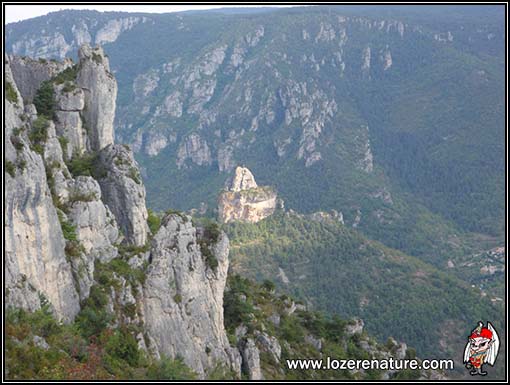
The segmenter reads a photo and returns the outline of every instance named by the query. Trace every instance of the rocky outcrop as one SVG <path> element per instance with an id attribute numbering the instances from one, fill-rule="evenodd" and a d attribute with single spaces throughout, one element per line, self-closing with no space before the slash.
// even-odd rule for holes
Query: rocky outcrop
<path id="1" fill-rule="evenodd" d="M 254 177 L 250 170 L 245 167 L 237 167 L 234 175 L 228 187 L 228 191 L 238 192 L 258 187 Z"/>
<path id="2" fill-rule="evenodd" d="M 311 220 L 323 223 L 331 223 L 340 222 L 338 223 L 344 224 L 343 213 L 332 209 L 330 213 L 321 211 L 310 214 L 308 216 Z"/>
<path id="3" fill-rule="evenodd" d="M 64 251 L 65 242 L 48 184 L 43 158 L 37 153 L 31 150 L 27 134 L 32 122 L 20 120 L 24 113 L 23 101 L 18 91 L 8 63 L 6 64 L 5 78 L 16 95 L 16 101 L 8 96 L 5 101 L 5 110 L 4 133 L 6 171 L 5 178 L 5 242 L 4 246 L 5 278 L 5 304 L 9 307 L 21 307 L 31 310 L 37 310 L 47 300 L 57 317 L 65 321 L 71 321 L 80 309 L 78 295 L 73 283 L 72 272 Z"/>
<path id="4" fill-rule="evenodd" d="M 78 54 L 80 62 L 80 70 L 77 77 L 76 82 L 79 87 L 83 89 L 85 96 L 85 105 L 82 115 L 88 128 L 88 134 L 90 142 L 90 150 L 96 151 L 114 143 L 114 132 L 113 125 L 115 110 L 117 90 L 117 84 L 114 76 L 110 73 L 109 62 L 101 47 L 92 48 L 88 45 L 84 45 L 80 47 Z"/>
<path id="5" fill-rule="evenodd" d="M 116 221 L 110 210 L 101 199 L 101 192 L 98 182 L 91 177 L 79 176 L 70 183 L 68 202 L 69 206 L 68 218 L 76 228 L 77 239 L 83 248 L 83 252 L 80 258 L 71 260 L 75 271 L 82 272 L 76 276 L 81 300 L 87 298 L 91 287 L 94 282 L 94 261 L 107 262 L 118 256 L 117 249 L 114 245 L 118 242 L 120 236 Z"/>
<path id="6" fill-rule="evenodd" d="M 39 60 L 28 57 L 8 56 L 9 65 L 15 82 L 26 104 L 31 103 L 36 93 L 42 82 L 50 79 L 57 74 L 67 68 L 73 65 L 72 60 L 67 59 L 62 62 L 59 62 L 51 60 L 39 59 Z"/>
<path id="7" fill-rule="evenodd" d="M 145 188 L 142 183 L 140 173 L 136 162 L 131 151 L 125 145 L 110 145 L 99 152 L 99 163 L 100 173 L 98 181 L 101 188 L 103 199 L 114 215 L 120 228 L 128 242 L 138 246 L 144 245 L 148 239 L 147 210 L 145 204 Z"/>
<path id="8" fill-rule="evenodd" d="M 55 123 L 57 135 L 66 139 L 63 145 L 63 149 L 66 159 L 70 159 L 76 154 L 81 154 L 89 148 L 89 144 L 88 133 L 83 125 L 82 113 L 85 107 L 85 91 L 81 88 L 66 83 L 54 86 L 56 104 L 55 113 L 56 118 Z"/>
<path id="9" fill-rule="evenodd" d="M 249 338 L 244 341 L 240 344 L 240 349 L 242 356 L 242 369 L 248 376 L 249 380 L 263 380 L 262 372 L 260 364 L 260 354 L 258 349 L 255 344 L 254 339 Z"/>
<path id="10" fill-rule="evenodd" d="M 146 331 L 156 346 L 158 352 L 174 358 L 178 356 L 182 357 L 184 362 L 203 376 L 207 369 L 219 363 L 225 363 L 238 374 L 241 367 L 239 353 L 230 347 L 223 324 L 223 296 L 228 268 L 228 238 L 222 232 L 217 240 L 210 239 L 208 246 L 198 240 L 196 228 L 191 224 L 191 217 L 175 215 L 169 215 L 164 220 L 162 227 L 154 237 L 151 254 L 151 262 L 144 287 L 143 309 Z M 204 255 L 203 247 L 208 247 L 211 254 L 218 263 L 213 265 Z"/>
<path id="11" fill-rule="evenodd" d="M 276 207 L 276 201 L 277 195 L 271 187 L 265 186 L 258 187 L 252 173 L 246 167 L 237 167 L 233 178 L 227 185 L 225 190 L 221 192 L 218 200 L 219 204 L 219 220 L 224 223 L 237 220 L 255 223 L 273 214 Z"/>

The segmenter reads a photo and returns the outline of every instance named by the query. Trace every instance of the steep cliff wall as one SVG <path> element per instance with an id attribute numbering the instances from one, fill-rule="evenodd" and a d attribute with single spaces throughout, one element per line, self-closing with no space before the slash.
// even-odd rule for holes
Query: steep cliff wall
<path id="1" fill-rule="evenodd" d="M 78 64 L 36 61 L 26 58 L 6 57 L 6 113 L 5 132 L 6 154 L 6 209 L 5 213 L 6 249 L 6 306 L 35 310 L 48 301 L 57 318 L 70 323 L 87 304 L 94 288 L 108 294 L 107 310 L 112 316 L 111 326 L 131 324 L 137 326 L 140 347 L 156 358 L 164 356 L 172 358 L 182 357 L 185 363 L 202 377 L 218 365 L 240 375 L 241 356 L 237 348 L 230 347 L 223 324 L 223 296 L 228 268 L 228 239 L 223 232 L 211 239 L 192 225 L 191 218 L 172 215 L 166 216 L 160 229 L 155 235 L 148 228 L 144 189 L 138 166 L 129 147 L 113 144 L 113 124 L 117 86 L 102 48 L 80 47 Z M 123 273 L 127 270 L 137 272 L 136 279 Z M 16 79 L 23 83 L 23 93 L 18 90 Z M 104 278 L 107 271 L 113 271 L 108 281 Z M 135 315 L 125 309 L 137 308 Z M 125 266 L 124 270 L 114 269 L 119 266 Z"/>
<path id="2" fill-rule="evenodd" d="M 25 107 L 11 72 L 8 58 L 6 64 L 6 86 L 8 94 L 5 103 L 4 141 L 5 145 L 5 267 L 6 306 L 18 306 L 33 310 L 38 309 L 44 297 L 49 300 L 59 318 L 67 321 L 73 319 L 79 310 L 78 296 L 74 286 L 70 265 L 66 260 L 65 241 L 48 185 L 42 156 L 30 148 L 28 129 L 35 123 L 34 115 L 25 114 Z M 26 111 L 31 111 L 27 105 Z"/>

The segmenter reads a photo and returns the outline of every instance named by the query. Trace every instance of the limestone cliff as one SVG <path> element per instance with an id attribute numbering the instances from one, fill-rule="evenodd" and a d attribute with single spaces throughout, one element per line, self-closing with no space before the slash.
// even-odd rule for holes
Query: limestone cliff
<path id="1" fill-rule="evenodd" d="M 129 324 L 136 325 L 138 346 L 155 358 L 166 356 L 172 358 L 182 357 L 185 363 L 203 378 L 214 368 L 222 367 L 240 377 L 241 355 L 237 348 L 230 347 L 223 324 L 223 294 L 227 277 L 229 241 L 222 231 L 211 236 L 206 230 L 194 226 L 189 217 L 167 214 L 158 233 L 151 234 L 147 222 L 148 215 L 145 203 L 145 191 L 138 166 L 128 146 L 113 144 L 113 123 L 117 85 L 101 48 L 84 45 L 79 49 L 79 63 L 64 63 L 36 61 L 26 58 L 6 57 L 6 98 L 5 145 L 6 168 L 5 235 L 6 305 L 34 311 L 48 302 L 55 316 L 70 323 L 87 304 L 95 289 L 108 293 L 106 309 L 112 316 L 111 327 Z M 31 103 L 43 88 L 52 95 L 44 98 L 46 105 Z M 21 81 L 23 93 L 18 89 L 17 80 Z M 125 266 L 120 271 L 114 267 Z"/>
<path id="2" fill-rule="evenodd" d="M 17 306 L 32 310 L 39 309 L 44 298 L 49 300 L 57 316 L 64 320 L 72 320 L 79 310 L 78 295 L 73 283 L 71 267 L 66 260 L 65 249 L 65 241 L 48 185 L 43 159 L 40 154 L 30 149 L 30 143 L 25 128 L 31 124 L 24 112 L 23 100 L 17 88 L 7 58 L 5 71 L 7 94 L 5 105 L 4 137 L 5 149 L 5 256 L 5 302 L 7 306 Z"/>
<path id="3" fill-rule="evenodd" d="M 276 201 L 277 195 L 270 186 L 258 186 L 250 170 L 244 167 L 237 167 L 233 178 L 228 182 L 225 190 L 220 193 L 219 200 L 219 221 L 226 223 L 237 220 L 255 223 L 265 218 L 273 213 L 276 207 Z"/>
<path id="4" fill-rule="evenodd" d="M 90 146 L 92 150 L 99 150 L 114 142 L 113 124 L 115 109 L 115 104 L 117 92 L 117 84 L 113 76 L 110 71 L 108 58 L 104 54 L 102 48 L 92 48 L 87 45 L 83 45 L 78 52 L 80 63 L 80 69 L 76 81 L 78 85 L 83 91 L 85 95 L 85 108 L 83 111 L 83 116 L 90 129 L 89 135 L 90 139 Z"/>
<path id="5" fill-rule="evenodd" d="M 174 357 L 180 355 L 187 364 L 201 374 L 208 368 L 214 367 L 219 363 L 230 363 L 236 372 L 240 372 L 241 360 L 238 352 L 229 346 L 223 322 L 223 293 L 227 277 L 229 244 L 228 239 L 222 232 L 217 239 L 209 239 L 210 246 L 198 241 L 204 236 L 197 234 L 197 230 L 191 223 L 191 217 L 171 215 L 165 218 L 161 228 L 153 239 L 151 257 L 152 261 L 147 274 L 147 278 L 143 291 L 143 311 L 147 332 L 153 339 L 158 352 Z M 210 247 L 210 251 L 216 256 L 217 265 L 212 265 L 204 258 L 203 247 Z"/>

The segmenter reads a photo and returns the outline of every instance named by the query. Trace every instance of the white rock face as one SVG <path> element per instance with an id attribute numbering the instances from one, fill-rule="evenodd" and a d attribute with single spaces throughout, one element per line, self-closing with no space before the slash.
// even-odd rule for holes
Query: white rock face
<path id="1" fill-rule="evenodd" d="M 84 45 L 79 48 L 80 70 L 76 82 L 83 90 L 85 94 L 85 108 L 82 113 L 89 130 L 88 134 L 90 142 L 90 150 L 97 151 L 113 143 L 114 139 L 114 132 L 113 123 L 115 111 L 117 88 L 116 80 L 110 72 L 108 59 L 104 54 L 102 48 L 92 48 L 88 45 Z"/>
<path id="2" fill-rule="evenodd" d="M 65 243 L 57 215 L 47 183 L 45 168 L 41 156 L 31 151 L 25 135 L 18 135 L 18 139 L 23 145 L 23 149 L 17 152 L 12 145 L 11 139 L 12 129 L 23 126 L 20 116 L 23 112 L 21 96 L 17 90 L 8 62 L 5 73 L 6 79 L 14 88 L 18 96 L 18 103 L 12 103 L 6 99 L 4 129 L 5 159 L 16 166 L 14 178 L 6 172 L 5 195 L 5 241 L 4 248 L 6 303 L 7 307 L 14 306 L 34 310 L 40 307 L 39 294 L 44 295 L 49 301 L 57 317 L 65 321 L 71 321 L 79 310 L 79 299 L 73 284 L 71 269 L 64 252 Z M 20 161 L 25 162 L 24 168 L 18 167 Z"/>
<path id="3" fill-rule="evenodd" d="M 380 57 L 383 64 L 383 70 L 385 71 L 389 69 L 392 66 L 393 62 L 390 50 L 389 49 L 387 45 L 385 49 L 381 54 L 381 57 Z"/>
<path id="4" fill-rule="evenodd" d="M 245 190 L 258 187 L 254 177 L 250 170 L 245 167 L 241 167 L 237 166 L 235 172 L 235 174 L 229 188 L 230 191 L 239 192 L 237 191 Z"/>
<path id="5" fill-rule="evenodd" d="M 157 132 L 152 134 L 148 135 L 144 148 L 146 154 L 152 157 L 158 155 L 168 144 L 168 140 L 166 136 Z"/>
<path id="6" fill-rule="evenodd" d="M 136 17 L 128 17 L 124 18 L 109 20 L 104 27 L 101 28 L 96 34 L 95 40 L 95 44 L 100 45 L 106 43 L 110 43 L 116 41 L 119 35 L 123 32 L 132 28 L 137 24 L 141 22 L 146 20 L 146 18 Z"/>
<path id="7" fill-rule="evenodd" d="M 203 378 L 207 370 L 215 366 L 216 362 L 223 362 L 237 373 L 240 373 L 240 357 L 237 351 L 229 346 L 223 323 L 223 293 L 225 286 L 228 268 L 228 239 L 223 232 L 217 242 L 210 246 L 211 252 L 216 256 L 218 263 L 216 269 L 209 267 L 200 251 L 196 229 L 192 226 L 190 217 L 182 218 L 177 215 L 169 215 L 153 240 L 151 255 L 152 260 L 143 289 L 143 311 L 146 330 L 160 355 L 164 354 L 174 358 L 179 356 Z"/>
<path id="8" fill-rule="evenodd" d="M 369 76 L 370 67 L 371 63 L 371 50 L 369 46 L 368 46 L 363 50 L 362 57 L 362 63 L 361 68 L 362 72 L 365 76 Z"/>
<path id="9" fill-rule="evenodd" d="M 72 32 L 77 46 L 80 46 L 84 44 L 90 43 L 92 39 L 90 34 L 88 28 L 87 24 L 82 20 L 80 20 L 77 24 L 72 26 L 71 30 Z"/>
<path id="10" fill-rule="evenodd" d="M 361 126 L 358 134 L 356 138 L 357 145 L 358 149 L 359 158 L 357 167 L 367 173 L 373 172 L 373 155 L 371 151 L 370 141 L 369 134 L 369 130 L 368 126 Z"/>

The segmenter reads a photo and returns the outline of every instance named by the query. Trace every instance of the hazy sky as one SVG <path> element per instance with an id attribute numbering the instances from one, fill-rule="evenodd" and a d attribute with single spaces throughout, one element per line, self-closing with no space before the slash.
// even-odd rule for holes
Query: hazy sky
<path id="1" fill-rule="evenodd" d="M 102 11 L 144 12 L 153 13 L 157 13 L 176 12 L 194 9 L 208 9 L 230 7 L 257 7 L 274 6 L 272 5 L 262 5 L 253 6 L 235 5 L 175 5 L 165 5 L 161 4 L 155 5 L 90 5 L 83 4 L 79 5 L 64 4 L 58 5 L 23 4 L 10 5 L 6 3 L 5 8 L 5 23 L 9 23 L 44 15 L 48 13 L 66 9 L 86 9 Z"/>

